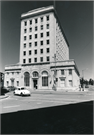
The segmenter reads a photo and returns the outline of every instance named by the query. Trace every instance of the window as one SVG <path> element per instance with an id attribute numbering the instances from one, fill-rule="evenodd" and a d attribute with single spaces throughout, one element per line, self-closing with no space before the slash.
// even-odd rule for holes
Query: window
<path id="1" fill-rule="evenodd" d="M 29 39 L 32 39 L 32 35 L 29 35 Z"/>
<path id="2" fill-rule="evenodd" d="M 32 20 L 30 20 L 30 26 L 32 24 Z"/>
<path id="3" fill-rule="evenodd" d="M 9 72 L 7 72 L 7 75 L 9 75 Z"/>
<path id="4" fill-rule="evenodd" d="M 24 48 L 26 48 L 26 44 L 24 44 Z"/>
<path id="5" fill-rule="evenodd" d="M 35 42 L 35 46 L 37 46 L 37 42 Z"/>
<path id="6" fill-rule="evenodd" d="M 17 72 L 17 75 L 19 75 L 19 72 Z"/>
<path id="7" fill-rule="evenodd" d="M 26 20 L 24 23 L 25 27 L 27 24 Z"/>
<path id="8" fill-rule="evenodd" d="M 43 62 L 43 57 L 40 57 L 40 62 Z"/>
<path id="9" fill-rule="evenodd" d="M 14 73 L 15 72 L 12 72 L 12 76 Z"/>
<path id="10" fill-rule="evenodd" d="M 49 40 L 47 40 L 47 44 L 49 44 Z"/>
<path id="11" fill-rule="evenodd" d="M 41 42 L 41 45 L 43 45 L 43 41 L 39 41 Z"/>
<path id="12" fill-rule="evenodd" d="M 17 86 L 19 86 L 19 81 L 17 81 Z"/>
<path id="13" fill-rule="evenodd" d="M 39 20 L 35 19 L 35 23 L 39 22 L 37 21 Z"/>
<path id="14" fill-rule="evenodd" d="M 29 58 L 29 63 L 31 63 L 31 58 Z"/>
<path id="15" fill-rule="evenodd" d="M 48 54 L 49 52 L 50 51 L 48 47 L 46 50 Z"/>
<path id="16" fill-rule="evenodd" d="M 36 72 L 33 72 L 33 77 L 38 77 L 38 75 L 39 77 L 38 72 L 34 71 Z"/>
<path id="17" fill-rule="evenodd" d="M 37 38 L 37 34 L 35 34 L 35 38 Z"/>
<path id="18" fill-rule="evenodd" d="M 30 82 L 30 74 L 27 72 L 25 72 L 24 75 L 24 86 L 29 86 Z"/>
<path id="19" fill-rule="evenodd" d="M 43 37 L 43 33 L 41 33 L 41 37 Z"/>
<path id="20" fill-rule="evenodd" d="M 49 32 L 47 32 L 46 35 L 49 36 Z"/>
<path id="21" fill-rule="evenodd" d="M 26 63 L 26 59 L 23 59 L 23 63 Z"/>
<path id="22" fill-rule="evenodd" d="M 64 70 L 61 70 L 61 75 L 64 75 Z"/>
<path id="23" fill-rule="evenodd" d="M 7 88 L 9 85 L 9 81 L 7 81 Z"/>
<path id="24" fill-rule="evenodd" d="M 43 30 L 43 25 L 41 25 L 41 30 Z"/>
<path id="25" fill-rule="evenodd" d="M 47 21 L 49 21 L 49 16 L 46 16 Z"/>
<path id="26" fill-rule="evenodd" d="M 37 25 L 35 28 L 35 31 L 37 31 Z"/>
<path id="27" fill-rule="evenodd" d="M 37 54 L 37 50 L 35 50 L 35 54 Z"/>
<path id="28" fill-rule="evenodd" d="M 72 69 L 69 69 L 69 75 L 72 75 Z"/>
<path id="29" fill-rule="evenodd" d="M 27 29 L 24 29 L 24 33 L 28 32 L 27 31 Z"/>
<path id="30" fill-rule="evenodd" d="M 24 40 L 26 40 L 26 36 L 24 36 Z"/>
<path id="31" fill-rule="evenodd" d="M 40 49 L 40 53 L 42 54 L 43 53 L 43 49 Z"/>
<path id="32" fill-rule="evenodd" d="M 26 51 L 24 51 L 23 53 L 24 57 L 26 55 Z"/>
<path id="33" fill-rule="evenodd" d="M 37 58 L 34 58 L 34 61 L 37 62 Z"/>
<path id="34" fill-rule="evenodd" d="M 32 32 L 32 28 L 29 28 L 29 32 Z"/>
<path id="35" fill-rule="evenodd" d="M 43 22 L 43 17 L 39 18 L 41 19 L 41 22 Z"/>
<path id="36" fill-rule="evenodd" d="M 72 80 L 69 80 L 69 86 L 72 86 Z"/>
<path id="37" fill-rule="evenodd" d="M 31 55 L 31 50 L 29 50 L 29 55 Z"/>
<path id="38" fill-rule="evenodd" d="M 50 59 L 48 55 L 47 57 L 47 61 L 50 61 Z"/>
<path id="39" fill-rule="evenodd" d="M 48 25 L 47 23 L 46 28 L 49 29 L 49 24 Z"/>
<path id="40" fill-rule="evenodd" d="M 29 44 L 29 47 L 33 46 L 32 45 L 31 41 Z"/>
<path id="41" fill-rule="evenodd" d="M 42 74 L 42 86 L 46 87 L 47 85 L 48 87 L 48 73 L 45 71 L 43 71 Z"/>

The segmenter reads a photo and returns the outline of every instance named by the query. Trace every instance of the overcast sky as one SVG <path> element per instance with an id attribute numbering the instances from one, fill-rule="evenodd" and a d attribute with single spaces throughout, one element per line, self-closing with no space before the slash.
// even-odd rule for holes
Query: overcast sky
<path id="1" fill-rule="evenodd" d="M 87 69 L 84 73 L 84 75 L 86 79 L 93 78 L 93 2 L 91 1 L 65 1 L 67 2 L 61 1 L 56 1 L 55 4 L 56 9 L 60 22 L 69 43 L 70 47 L 70 59 L 74 59 L 76 63 L 79 70 L 81 77 L 82 75 L 82 70 L 87 68 Z M 21 14 L 37 8 L 53 5 L 54 2 L 50 1 L 14 1 L 16 2 L 10 1 L 5 1 L 1 2 L 1 57 L 0 72 L 4 72 L 4 69 L 5 65 L 15 64 L 19 62 L 19 57 L 20 39 L 20 20 Z"/>

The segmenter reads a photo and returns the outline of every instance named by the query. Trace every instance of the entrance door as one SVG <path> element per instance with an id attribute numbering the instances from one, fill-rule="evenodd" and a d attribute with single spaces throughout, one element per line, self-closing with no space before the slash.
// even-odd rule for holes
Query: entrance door
<path id="1" fill-rule="evenodd" d="M 60 78 L 60 87 L 65 87 L 65 79 L 64 78 Z"/>
<path id="2" fill-rule="evenodd" d="M 38 88 L 37 83 L 37 79 L 34 79 L 33 82 L 33 86 L 36 90 Z"/>

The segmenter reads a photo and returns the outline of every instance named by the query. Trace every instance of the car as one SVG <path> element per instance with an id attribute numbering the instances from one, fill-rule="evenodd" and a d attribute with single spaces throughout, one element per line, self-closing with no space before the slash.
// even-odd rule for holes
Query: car
<path id="1" fill-rule="evenodd" d="M 12 91 L 13 91 L 17 88 L 14 86 L 9 86 L 8 85 L 7 90 Z"/>
<path id="2" fill-rule="evenodd" d="M 24 87 L 20 87 L 16 88 L 16 90 L 14 91 L 14 95 L 18 95 L 22 96 L 26 95 L 30 96 L 31 94 L 29 90 L 28 90 Z"/>

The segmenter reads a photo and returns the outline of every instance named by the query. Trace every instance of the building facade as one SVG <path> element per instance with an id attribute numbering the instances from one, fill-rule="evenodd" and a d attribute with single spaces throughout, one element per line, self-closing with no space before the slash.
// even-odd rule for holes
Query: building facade
<path id="1" fill-rule="evenodd" d="M 69 45 L 62 28 L 59 21 L 57 14 L 53 6 L 48 6 L 50 7 L 45 7 L 30 11 L 21 15 L 21 22 L 20 43 L 20 52 L 19 63 L 14 65 L 10 65 L 5 67 L 5 86 L 13 85 L 16 86 L 24 86 L 33 90 L 35 89 L 42 90 L 54 89 L 54 85 L 55 86 L 57 90 L 70 89 L 74 89 L 78 88 L 79 84 L 79 72 L 76 65 L 74 60 L 70 60 L 69 57 Z"/>

